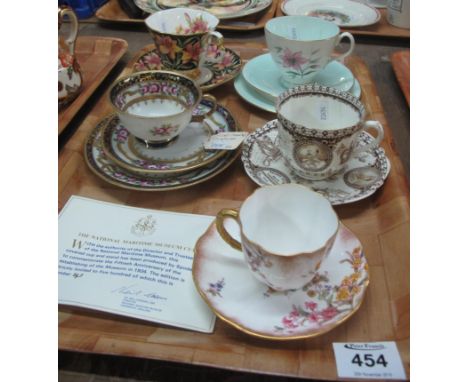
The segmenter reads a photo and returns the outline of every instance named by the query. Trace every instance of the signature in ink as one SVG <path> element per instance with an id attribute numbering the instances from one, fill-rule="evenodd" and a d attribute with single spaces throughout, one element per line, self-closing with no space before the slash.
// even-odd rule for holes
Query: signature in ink
<path id="1" fill-rule="evenodd" d="M 113 293 L 117 293 L 132 296 L 142 296 L 151 299 L 159 300 L 158 299 L 166 300 L 167 298 L 160 296 L 158 293 L 154 292 L 147 292 L 139 288 L 137 284 L 132 284 L 132 285 L 120 287 L 111 291 Z"/>

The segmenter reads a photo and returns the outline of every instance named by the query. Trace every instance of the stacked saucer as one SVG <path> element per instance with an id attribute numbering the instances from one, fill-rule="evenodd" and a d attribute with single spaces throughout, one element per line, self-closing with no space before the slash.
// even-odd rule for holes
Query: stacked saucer
<path id="1" fill-rule="evenodd" d="M 378 23 L 381 17 L 380 13 L 376 8 L 386 8 L 386 1 L 382 0 L 358 0 L 360 1 L 351 0 L 284 0 L 281 5 L 281 9 L 285 15 L 305 15 L 320 18 L 334 23 L 342 27 L 350 28 L 351 27 L 364 27 Z"/>
<path id="2" fill-rule="evenodd" d="M 264 110 L 275 113 L 275 101 L 278 96 L 288 88 L 281 80 L 281 73 L 275 64 L 271 55 L 268 53 L 256 57 L 245 64 L 240 75 L 236 79 L 234 83 L 235 89 L 242 98 L 249 103 Z M 358 98 L 361 93 L 361 88 L 359 83 L 350 70 L 344 65 L 337 61 L 331 61 L 314 77 L 314 82 L 321 85 L 335 88 L 339 90 L 348 92 Z"/>
<path id="3" fill-rule="evenodd" d="M 232 151 L 222 150 L 205 150 L 203 144 L 211 135 L 221 132 L 238 131 L 237 123 L 228 109 L 209 100 L 203 99 L 194 111 L 194 115 L 201 115 L 215 106 L 215 111 L 200 122 L 191 122 L 180 134 L 176 139 L 165 145 L 150 145 L 132 135 L 122 124 L 117 114 L 112 114 L 101 121 L 93 130 L 86 141 L 84 154 L 86 162 L 92 171 L 98 176 L 109 183 L 123 188 L 144 191 L 164 191 L 185 188 L 208 180 L 225 170 L 238 156 L 239 150 Z"/>
<path id="4" fill-rule="evenodd" d="M 225 47 L 220 47 L 214 44 L 210 44 L 207 49 L 200 68 L 200 75 L 194 81 L 200 86 L 203 91 L 209 90 L 219 86 L 235 78 L 240 72 L 242 65 L 242 61 L 239 55 L 234 51 Z M 156 49 L 150 49 L 141 55 L 136 61 L 133 66 L 134 72 L 153 70 L 160 70 L 164 68 Z"/>
<path id="5" fill-rule="evenodd" d="M 207 0 L 195 2 L 191 0 L 135 0 L 135 4 L 142 10 L 147 13 L 151 14 L 162 10 L 174 8 L 188 8 L 206 11 L 211 13 L 221 20 L 226 19 L 238 19 L 261 12 L 268 8 L 272 4 L 272 0 Z"/>

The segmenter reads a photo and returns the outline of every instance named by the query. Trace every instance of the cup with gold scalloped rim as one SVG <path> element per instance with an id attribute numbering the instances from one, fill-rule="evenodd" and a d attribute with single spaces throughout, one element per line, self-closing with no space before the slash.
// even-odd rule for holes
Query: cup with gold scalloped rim
<path id="1" fill-rule="evenodd" d="M 242 66 L 242 60 L 236 52 L 228 48 L 219 46 L 211 43 L 207 48 L 200 67 L 200 75 L 194 80 L 204 92 L 205 91 L 212 89 L 234 79 L 240 73 Z M 133 67 L 133 71 L 136 72 L 151 70 L 162 70 L 163 66 L 156 50 L 152 49 L 142 54 L 136 61 Z"/>
<path id="2" fill-rule="evenodd" d="M 230 151 L 225 155 L 205 165 L 186 172 L 160 175 L 144 175 L 129 171 L 123 168 L 110 159 L 103 150 L 102 141 L 102 130 L 113 116 L 112 115 L 100 121 L 97 125 L 90 133 L 85 143 L 84 150 L 84 158 L 86 163 L 92 172 L 97 176 L 108 183 L 121 188 L 140 191 L 166 191 L 186 188 L 206 181 L 216 176 L 225 170 L 233 163 L 240 153 L 240 149 Z"/>
<path id="3" fill-rule="evenodd" d="M 214 113 L 209 116 L 202 122 L 191 122 L 172 143 L 158 147 L 149 146 L 140 140 L 135 138 L 120 122 L 116 114 L 107 119 L 102 128 L 102 148 L 107 158 L 122 168 L 134 173 L 145 175 L 160 175 L 179 174 L 205 166 L 219 159 L 227 154 L 227 150 L 205 150 L 203 144 L 212 135 L 217 133 L 238 131 L 238 125 L 229 110 L 216 103 Z M 209 100 L 202 100 L 193 113 L 203 115 L 208 110 L 212 109 L 214 102 Z"/>
<path id="4" fill-rule="evenodd" d="M 311 281 L 302 288 L 283 291 L 275 291 L 253 277 L 241 254 L 224 241 L 217 230 L 216 223 L 212 223 L 196 243 L 192 274 L 195 285 L 202 298 L 219 318 L 243 332 L 256 337 L 272 340 L 292 340 L 319 336 L 341 325 L 355 313 L 362 304 L 369 281 L 369 267 L 360 241 L 352 231 L 340 222 L 336 238 L 328 256 L 322 262 L 320 268 Z M 225 224 L 227 229 L 239 238 L 239 230 L 232 219 L 228 219 Z"/>

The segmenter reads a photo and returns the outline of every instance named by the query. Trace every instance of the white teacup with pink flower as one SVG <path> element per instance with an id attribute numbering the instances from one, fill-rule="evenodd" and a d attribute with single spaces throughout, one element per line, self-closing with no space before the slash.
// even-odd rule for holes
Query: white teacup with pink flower
<path id="1" fill-rule="evenodd" d="M 203 94 L 200 88 L 191 78 L 174 72 L 164 71 L 144 71 L 118 79 L 111 87 L 109 93 L 109 100 L 119 118 L 120 122 L 132 135 L 148 144 L 161 145 L 169 143 L 176 138 L 191 121 L 200 122 L 216 110 L 216 100 L 212 95 Z M 213 106 L 206 113 L 194 115 L 194 111 L 202 99 L 210 100 Z"/>
<path id="2" fill-rule="evenodd" d="M 342 60 L 353 52 L 355 43 L 353 36 L 348 32 L 341 33 L 339 28 L 336 24 L 315 17 L 305 16 L 285 16 L 272 19 L 265 24 L 265 35 L 268 48 L 273 59 L 282 74 L 281 80 L 287 87 L 311 83 L 316 75 L 333 59 Z M 349 39 L 350 45 L 346 52 L 337 56 L 333 55 L 335 48 L 345 37 Z"/>

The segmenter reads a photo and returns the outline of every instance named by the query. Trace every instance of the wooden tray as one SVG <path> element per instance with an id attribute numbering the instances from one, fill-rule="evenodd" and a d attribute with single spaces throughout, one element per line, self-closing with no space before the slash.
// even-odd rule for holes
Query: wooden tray
<path id="1" fill-rule="evenodd" d="M 76 56 L 82 72 L 83 78 L 83 88 L 77 98 L 65 108 L 58 113 L 58 135 L 62 132 L 71 120 L 109 73 L 123 55 L 127 51 L 128 45 L 125 40 L 114 38 L 87 36 L 82 36 L 77 38 L 75 48 Z"/>
<path id="2" fill-rule="evenodd" d="M 396 77 L 406 99 L 409 106 L 410 104 L 410 50 L 405 50 L 403 51 L 395 52 L 391 57 L 391 61 Z"/>
<path id="3" fill-rule="evenodd" d="M 351 33 L 355 36 L 373 36 L 384 37 L 399 38 L 410 39 L 410 30 L 408 29 L 398 28 L 388 23 L 387 18 L 387 9 L 377 9 L 381 14 L 381 18 L 378 23 L 370 26 L 365 27 L 347 28 L 342 28 L 341 27 L 342 31 L 347 31 Z M 283 0 L 279 0 L 277 8 L 276 16 L 278 17 L 286 15 L 282 12 L 281 6 Z"/>
<path id="4" fill-rule="evenodd" d="M 59 307 L 59 348 L 63 350 L 118 355 L 177 362 L 243 371 L 315 379 L 336 380 L 337 376 L 332 342 L 345 342 L 396 341 L 409 379 L 410 356 L 409 301 L 410 297 L 409 280 L 409 190 L 404 169 L 394 147 L 391 130 L 387 125 L 383 108 L 368 69 L 360 57 L 350 57 L 346 64 L 352 70 L 362 87 L 361 101 L 366 105 L 369 119 L 377 119 L 383 123 L 386 136 L 382 145 L 393 166 L 384 186 L 371 197 L 356 203 L 335 207 L 339 217 L 362 241 L 370 269 L 370 284 L 362 306 L 353 317 L 332 331 L 316 338 L 279 343 L 248 336 L 218 319 L 213 334 L 203 334 L 107 314 Z M 145 208 L 214 215 L 222 208 L 236 207 L 258 187 L 247 176 L 239 159 L 225 172 L 204 183 L 183 190 L 155 193 L 130 191 L 107 184 L 90 171 L 83 160 L 83 144 L 88 134 L 111 109 L 105 96 L 95 107 L 59 154 L 59 193 L 58 208 L 61 209 L 72 194 L 106 201 Z M 272 116 L 244 102 L 236 93 L 231 82 L 210 92 L 237 117 L 241 130 L 252 131 L 264 125 Z M 250 42 L 250 46 L 228 44 L 245 60 L 263 53 L 264 46 Z M 131 73 L 130 66 L 122 74 Z"/>
<path id="5" fill-rule="evenodd" d="M 236 31 L 249 31 L 263 29 L 266 22 L 275 16 L 277 5 L 280 0 L 273 0 L 271 6 L 266 10 L 258 14 L 256 14 L 239 19 L 233 20 L 222 20 L 217 29 L 221 30 Z M 128 23 L 135 23 L 144 25 L 144 20 L 131 18 L 123 11 L 118 2 L 118 0 L 110 0 L 96 11 L 95 15 L 99 20 L 107 22 Z M 242 25 L 238 23 L 242 21 Z"/>

